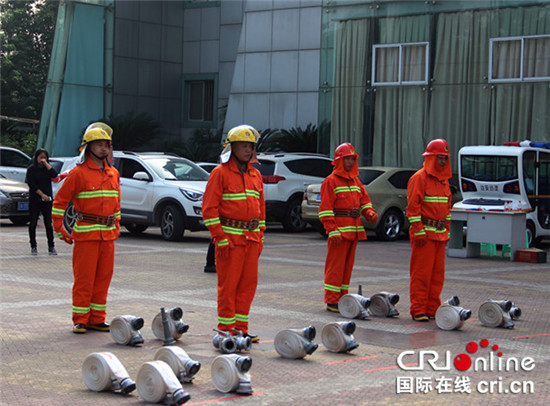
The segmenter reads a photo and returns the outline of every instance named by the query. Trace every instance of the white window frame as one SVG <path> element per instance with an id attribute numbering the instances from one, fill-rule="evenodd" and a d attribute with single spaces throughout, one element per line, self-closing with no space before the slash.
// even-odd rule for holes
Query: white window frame
<path id="1" fill-rule="evenodd" d="M 409 43 L 379 44 L 373 45 L 372 71 L 371 82 L 373 86 L 402 85 L 423 85 L 428 84 L 429 64 L 429 42 L 411 42 Z M 403 76 L 404 69 L 402 57 L 403 53 L 403 48 L 409 46 L 418 46 L 423 44 L 425 47 L 425 66 L 424 79 L 419 81 L 407 81 L 403 80 Z M 377 69 L 376 71 L 377 51 L 379 48 L 399 48 L 399 55 L 398 80 L 394 82 L 377 82 L 376 77 Z"/>
<path id="2" fill-rule="evenodd" d="M 525 77 L 524 69 L 525 59 L 525 40 L 535 38 L 550 38 L 550 35 L 531 35 L 527 36 L 503 37 L 492 38 L 490 39 L 489 56 L 488 79 L 490 83 L 522 82 L 528 82 L 545 81 L 550 80 L 550 76 L 545 76 Z M 493 78 L 493 47 L 496 42 L 509 42 L 511 41 L 521 41 L 520 62 L 520 72 L 518 77 L 510 78 Z"/>

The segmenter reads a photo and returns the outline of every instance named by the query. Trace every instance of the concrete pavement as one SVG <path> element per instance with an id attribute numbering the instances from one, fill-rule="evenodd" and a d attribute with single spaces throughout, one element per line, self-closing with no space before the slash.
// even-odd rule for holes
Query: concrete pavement
<path id="1" fill-rule="evenodd" d="M 401 316 L 389 319 L 372 317 L 368 320 L 356 320 L 357 329 L 354 335 L 359 347 L 350 353 L 338 354 L 328 352 L 321 342 L 321 330 L 326 323 L 346 320 L 326 311 L 323 302 L 323 274 L 326 240 L 315 232 L 287 234 L 277 227 L 269 227 L 260 264 L 259 285 L 250 315 L 250 331 L 261 336 L 261 344 L 254 344 L 249 354 L 254 362 L 251 369 L 253 396 L 246 397 L 218 392 L 211 381 L 210 369 L 213 359 L 220 354 L 212 345 L 213 328 L 216 324 L 216 275 L 203 272 L 208 241 L 208 232 L 187 233 L 183 243 L 164 242 L 154 228 L 136 236 L 124 231 L 116 246 L 115 272 L 108 300 L 108 321 L 117 315 L 132 314 L 146 319 L 141 332 L 146 342 L 137 348 L 117 345 L 108 333 L 92 332 L 78 336 L 71 332 L 71 247 L 61 241 L 57 242 L 58 256 L 47 256 L 44 228 L 40 225 L 37 231 L 39 255 L 31 258 L 27 229 L 1 220 L 0 326 L 1 354 L 0 405 L 145 405 L 136 390 L 127 396 L 106 392 L 96 393 L 87 389 L 81 378 L 82 361 L 92 352 L 111 352 L 117 356 L 134 380 L 141 365 L 151 360 L 163 343 L 152 334 L 151 322 L 160 308 L 183 307 L 183 321 L 191 327 L 176 343 L 203 365 L 192 384 L 183 385 L 192 398 L 186 405 L 212 404 L 265 405 L 330 405 L 461 404 L 538 405 L 547 404 L 549 399 L 550 333 L 550 265 L 519 263 L 500 258 L 447 258 L 447 274 L 442 300 L 457 294 L 463 307 L 472 309 L 472 316 L 459 331 L 441 331 L 434 322 L 423 324 L 413 322 L 409 316 L 408 265 L 410 250 L 407 238 L 391 243 L 377 241 L 373 236 L 359 244 L 351 287 L 352 293 L 361 283 L 365 297 L 383 290 L 398 293 L 401 298 L 397 306 Z M 316 326 L 319 350 L 301 360 L 283 360 L 274 349 L 273 339 L 281 329 L 306 327 Z M 479 305 L 488 299 L 512 299 L 524 312 L 513 329 L 489 328 L 482 326 L 477 317 Z M 465 353 L 478 367 L 462 371 L 454 365 L 455 357 Z M 466 345 L 473 342 L 479 347 L 475 353 L 466 352 Z M 436 357 L 435 368 L 421 361 Z M 490 344 L 486 347 L 480 346 L 484 338 Z M 550 244 L 547 240 L 542 246 L 548 251 Z"/>

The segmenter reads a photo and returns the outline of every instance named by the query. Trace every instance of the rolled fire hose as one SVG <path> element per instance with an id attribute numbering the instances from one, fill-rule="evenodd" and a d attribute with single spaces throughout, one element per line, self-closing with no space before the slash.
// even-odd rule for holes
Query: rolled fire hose
<path id="1" fill-rule="evenodd" d="M 481 305 L 478 312 L 478 316 L 480 321 L 484 326 L 491 327 L 496 327 L 513 328 L 514 325 L 509 314 L 505 309 L 511 309 L 511 303 L 508 307 L 504 300 L 499 302 L 491 300 L 489 300 Z"/>
<path id="2" fill-rule="evenodd" d="M 162 401 L 168 405 L 179 405 L 185 403 L 190 399 L 190 395 L 184 391 L 181 384 L 168 364 L 163 361 L 155 360 L 143 364 L 139 370 L 136 378 L 136 382 L 139 395 L 145 401 L 151 403 L 158 403 Z"/>
<path id="3" fill-rule="evenodd" d="M 280 331 L 275 337 L 274 342 L 275 349 L 280 356 L 287 359 L 296 359 L 303 358 L 307 355 L 311 355 L 318 347 L 318 344 L 314 343 L 311 341 L 315 336 L 315 330 L 313 330 L 313 335 L 306 338 L 304 337 L 304 333 L 308 328 L 302 330 L 294 329 L 288 329 Z"/>
<path id="4" fill-rule="evenodd" d="M 129 374 L 116 356 L 109 352 L 101 352 L 99 353 L 93 353 L 87 356 L 82 365 L 82 378 L 86 386 L 91 390 L 96 392 L 105 391 L 115 391 L 119 390 L 125 394 L 132 392 L 136 387 L 135 383 L 129 378 Z"/>
<path id="5" fill-rule="evenodd" d="M 355 330 L 356 326 L 354 322 L 333 322 L 325 325 L 322 330 L 321 335 L 322 343 L 327 349 L 329 351 L 337 353 L 351 351 L 359 346 L 355 341 L 352 335 Z"/>
<path id="6" fill-rule="evenodd" d="M 173 339 L 177 340 L 188 330 L 189 326 L 185 324 L 181 321 L 182 313 L 182 309 L 178 307 L 175 307 L 166 312 L 166 316 L 168 321 L 168 326 L 170 335 Z M 152 322 L 152 329 L 154 334 L 158 339 L 165 340 L 164 327 L 162 319 L 162 312 L 159 312 L 154 318 Z"/>
<path id="7" fill-rule="evenodd" d="M 443 330 L 452 330 L 459 329 L 462 327 L 464 320 L 460 316 L 459 312 L 456 307 L 446 304 L 442 304 L 436 312 L 435 316 L 435 320 L 438 327 Z"/>
<path id="8" fill-rule="evenodd" d="M 211 375 L 212 381 L 217 390 L 224 393 L 235 392 L 242 394 L 252 394 L 251 382 L 251 378 L 248 372 L 252 364 L 252 359 L 247 356 L 240 356 L 236 354 L 227 354 L 216 357 L 214 360 L 211 367 Z"/>
<path id="9" fill-rule="evenodd" d="M 139 332 L 139 330 L 143 327 L 144 321 L 143 319 L 132 315 L 125 315 L 121 316 L 118 316 L 113 319 L 110 324 L 110 333 L 115 342 L 122 345 L 136 345 L 141 344 L 145 341 Z"/>
<path id="10" fill-rule="evenodd" d="M 194 375 L 199 371 L 201 366 L 200 362 L 192 360 L 184 350 L 177 346 L 167 346 L 159 348 L 156 353 L 154 359 L 163 361 L 168 364 L 180 382 L 185 383 L 189 383 L 194 379 Z"/>
<path id="11" fill-rule="evenodd" d="M 371 316 L 367 309 L 370 305 L 370 299 L 364 297 L 357 294 L 346 294 L 340 298 L 338 305 L 339 312 L 343 317 L 353 319 L 365 319 Z"/>
<path id="12" fill-rule="evenodd" d="M 394 306 L 399 300 L 399 296 L 396 294 L 391 294 L 387 292 L 381 292 L 376 294 L 371 297 L 371 302 L 369 308 L 370 312 L 375 316 L 380 317 L 391 317 L 400 315 Z"/>

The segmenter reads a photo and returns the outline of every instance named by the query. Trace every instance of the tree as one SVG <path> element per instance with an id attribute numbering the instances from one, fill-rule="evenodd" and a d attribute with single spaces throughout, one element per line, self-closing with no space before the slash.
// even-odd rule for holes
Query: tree
<path id="1" fill-rule="evenodd" d="M 29 1 L 7 0 L 0 0 L 1 13 L 0 30 L 0 43 L 1 111 L 1 115 L 32 119 L 40 119 L 44 94 L 46 87 L 47 77 L 57 14 L 59 0 L 35 0 Z"/>

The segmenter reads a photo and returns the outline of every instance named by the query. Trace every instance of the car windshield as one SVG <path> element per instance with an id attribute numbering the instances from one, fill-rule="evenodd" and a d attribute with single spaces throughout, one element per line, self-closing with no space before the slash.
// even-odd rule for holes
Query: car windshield
<path id="1" fill-rule="evenodd" d="M 364 185 L 368 185 L 369 184 L 377 178 L 384 173 L 384 172 L 380 170 L 368 169 L 359 169 L 359 178 Z"/>
<path id="2" fill-rule="evenodd" d="M 205 181 L 208 181 L 209 176 L 207 172 L 194 163 L 184 158 L 170 157 L 157 157 L 153 158 L 147 158 L 146 161 L 159 177 L 165 180 Z"/>
<path id="3" fill-rule="evenodd" d="M 462 177 L 485 182 L 499 182 L 511 180 L 518 178 L 518 164 L 517 157 L 513 156 L 497 156 L 489 155 L 485 156 L 479 155 L 461 155 L 461 167 Z"/>

